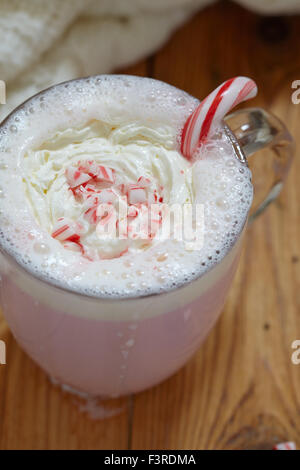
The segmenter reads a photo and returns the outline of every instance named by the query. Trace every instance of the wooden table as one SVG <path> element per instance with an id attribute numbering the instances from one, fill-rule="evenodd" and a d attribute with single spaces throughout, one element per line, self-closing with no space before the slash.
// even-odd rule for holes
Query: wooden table
<path id="1" fill-rule="evenodd" d="M 277 202 L 249 228 L 242 260 L 221 319 L 197 354 L 180 372 L 159 386 L 140 394 L 114 402 L 112 407 L 123 406 L 123 412 L 105 420 L 91 420 L 86 412 L 80 412 L 71 396 L 50 383 L 45 375 L 21 350 L 12 337 L 4 320 L 0 319 L 0 338 L 7 343 L 7 365 L 0 365 L 0 449 L 231 449 L 270 448 L 278 441 L 294 440 L 300 449 L 300 367 L 291 363 L 291 343 L 300 337 L 300 244 L 299 240 L 300 218 L 300 161 L 297 155 L 284 190 Z M 300 78 L 300 17 L 281 19 L 263 19 L 232 4 L 221 3 L 200 13 L 177 32 L 162 50 L 147 60 L 121 72 L 155 77 L 175 85 L 201 98 L 226 78 L 237 75 L 249 75 L 256 79 L 260 92 L 254 103 L 273 111 L 284 120 L 295 138 L 300 142 L 300 107 L 291 103 L 291 82 Z"/>

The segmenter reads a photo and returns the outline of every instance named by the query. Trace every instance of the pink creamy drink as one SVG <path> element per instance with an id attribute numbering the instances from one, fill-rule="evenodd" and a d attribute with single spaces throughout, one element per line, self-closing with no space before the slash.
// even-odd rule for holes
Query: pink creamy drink
<path id="1" fill-rule="evenodd" d="M 126 76 L 99 76 L 58 85 L 34 97 L 19 108 L 7 119 L 0 130 L 0 197 L 1 299 L 4 314 L 17 340 L 28 354 L 54 379 L 76 390 L 92 395 L 117 396 L 139 391 L 160 382 L 180 368 L 197 349 L 218 318 L 237 266 L 242 236 L 252 199 L 251 171 L 237 157 L 229 137 L 223 132 L 214 135 L 203 144 L 193 159 L 188 160 L 181 154 L 179 136 L 188 117 L 200 102 L 182 91 L 156 80 Z M 149 204 L 186 205 L 203 207 L 203 241 L 197 249 L 192 249 L 186 241 L 172 237 L 160 239 L 158 229 L 149 228 L 145 238 L 135 237 L 135 221 Z M 97 210 L 100 202 L 115 208 L 117 199 L 125 197 L 129 237 L 99 237 L 99 225 L 108 215 Z M 163 219 L 159 218 L 156 226 L 165 225 Z"/>

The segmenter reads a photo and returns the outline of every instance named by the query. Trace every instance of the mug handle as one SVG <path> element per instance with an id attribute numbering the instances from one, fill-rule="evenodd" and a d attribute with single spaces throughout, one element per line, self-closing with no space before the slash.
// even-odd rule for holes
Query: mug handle
<path id="1" fill-rule="evenodd" d="M 276 199 L 282 189 L 283 183 L 291 165 L 293 158 L 295 147 L 294 141 L 283 123 L 277 117 L 263 109 L 259 108 L 248 108 L 239 110 L 226 116 L 225 123 L 230 129 L 236 139 L 234 145 L 240 159 L 249 165 L 251 170 L 254 183 L 254 200 L 248 221 L 252 222 L 270 203 Z M 257 158 L 259 153 L 261 157 Z M 252 157 L 255 153 L 256 157 Z M 247 157 L 250 157 L 249 162 Z"/>

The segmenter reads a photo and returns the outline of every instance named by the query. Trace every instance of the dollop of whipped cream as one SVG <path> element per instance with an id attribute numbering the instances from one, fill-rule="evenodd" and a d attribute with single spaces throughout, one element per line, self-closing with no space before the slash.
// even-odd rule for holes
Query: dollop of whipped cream
<path id="1" fill-rule="evenodd" d="M 114 126 L 95 119 L 82 128 L 69 128 L 58 132 L 37 149 L 28 149 L 24 156 L 23 167 L 23 178 L 26 196 L 38 223 L 68 249 L 79 251 L 89 259 L 115 258 L 131 250 L 144 250 L 158 241 L 157 234 L 152 235 L 148 240 L 133 237 L 121 238 L 100 238 L 97 228 L 95 212 L 91 213 L 91 197 L 101 193 L 103 198 L 107 189 L 122 197 L 122 188 L 133 188 L 140 181 L 147 181 L 143 193 L 149 203 L 162 202 L 166 204 L 193 203 L 192 170 L 191 164 L 176 150 L 176 137 L 171 127 L 166 126 L 154 127 L 142 125 L 135 122 Z M 87 168 L 88 163 L 99 168 L 103 167 L 113 174 L 113 180 L 104 181 L 92 178 L 81 186 L 72 185 L 72 176 L 77 169 L 85 168 L 84 176 L 88 174 Z M 66 225 L 78 228 L 75 236 L 68 232 L 67 238 L 59 236 Z M 132 201 L 131 208 L 140 206 Z M 81 238 L 79 243 L 78 232 Z"/>

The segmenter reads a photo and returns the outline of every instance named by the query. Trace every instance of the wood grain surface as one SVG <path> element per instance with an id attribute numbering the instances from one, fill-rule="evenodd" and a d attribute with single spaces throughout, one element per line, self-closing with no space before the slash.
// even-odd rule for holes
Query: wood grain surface
<path id="1" fill-rule="evenodd" d="M 294 440 L 300 449 L 300 367 L 291 363 L 291 343 L 300 337 L 300 183 L 300 159 L 297 153 L 285 187 L 278 200 L 248 229 L 241 263 L 223 313 L 218 323 L 194 358 L 177 374 L 159 386 L 138 395 L 105 404 L 105 410 L 123 409 L 117 415 L 101 420 L 91 420 L 87 411 L 80 411 L 76 399 L 49 382 L 46 376 L 19 348 L 8 329 L 4 319 L 0 316 L 0 338 L 7 343 L 7 365 L 0 365 L 0 449 L 270 449 L 278 441 Z M 263 106 L 277 114 L 286 124 L 300 145 L 300 106 L 291 103 L 292 81 L 300 78 L 300 17 L 278 18 L 262 18 L 230 3 L 222 3 L 201 12 L 177 32 L 161 50 L 146 61 L 118 72 L 150 76 L 166 81 L 201 98 L 227 78 L 237 75 L 249 75 L 257 81 L 260 93 L 253 104 Z"/>

